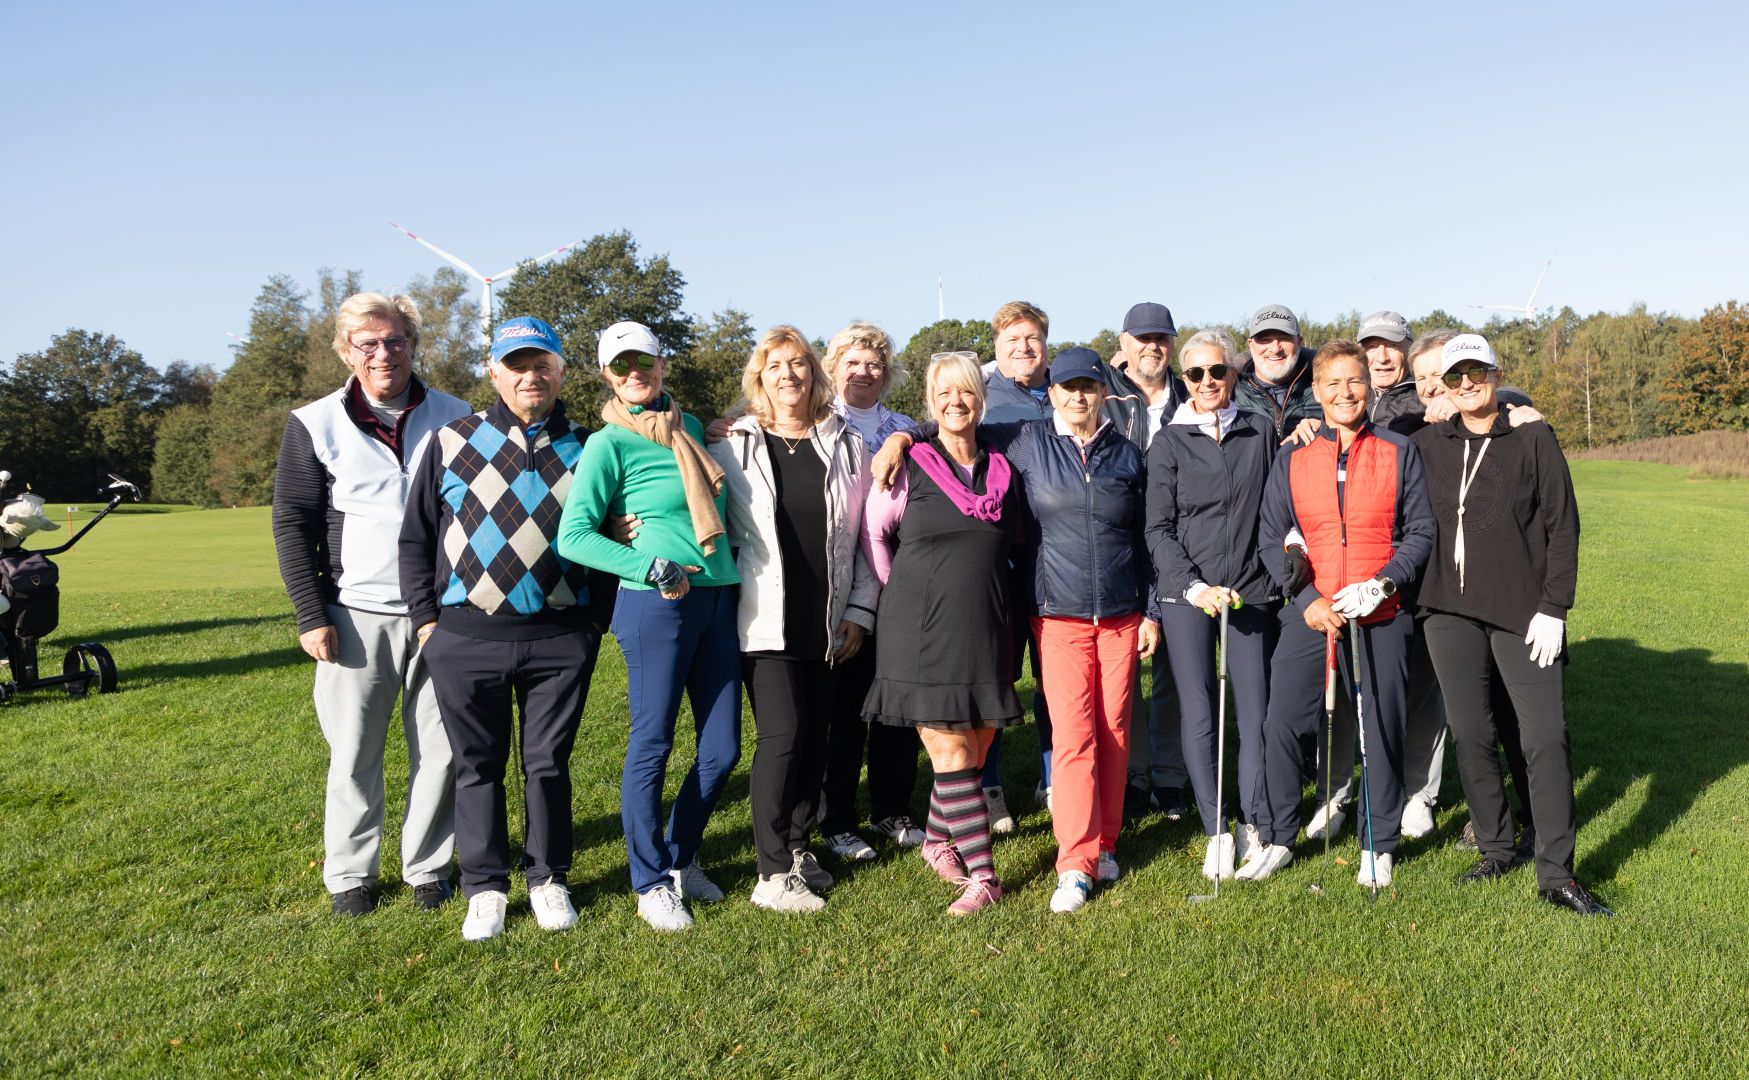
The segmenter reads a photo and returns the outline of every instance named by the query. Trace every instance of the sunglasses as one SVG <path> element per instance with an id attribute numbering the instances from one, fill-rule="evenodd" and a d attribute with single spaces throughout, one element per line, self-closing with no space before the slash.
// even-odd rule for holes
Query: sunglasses
<path id="1" fill-rule="evenodd" d="M 1183 376 L 1192 383 L 1200 383 L 1204 381 L 1205 375 L 1217 381 L 1225 380 L 1231 369 L 1227 364 L 1216 364 L 1205 367 L 1193 367 L 1183 369 Z"/>
<path id="2" fill-rule="evenodd" d="M 1459 387 L 1466 376 L 1472 385 L 1483 385 L 1491 380 L 1494 369 L 1482 366 L 1476 365 L 1444 373 L 1441 378 L 1446 387 L 1455 389 Z"/>
<path id="3" fill-rule="evenodd" d="M 653 370 L 658 358 L 644 353 L 625 353 L 609 361 L 607 368 L 617 377 L 624 378 L 629 374 L 634 363 L 639 371 L 646 372 Z"/>

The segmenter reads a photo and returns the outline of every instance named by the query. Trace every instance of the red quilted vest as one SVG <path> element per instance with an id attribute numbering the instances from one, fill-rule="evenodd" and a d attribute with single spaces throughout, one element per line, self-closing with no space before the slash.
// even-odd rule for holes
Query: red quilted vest
<path id="1" fill-rule="evenodd" d="M 1373 435 L 1370 428 L 1363 429 L 1349 448 L 1342 504 L 1338 503 L 1336 479 L 1339 448 L 1336 438 L 1316 438 L 1310 445 L 1296 449 L 1290 462 L 1290 488 L 1296 520 L 1305 539 L 1318 593 L 1328 599 L 1346 585 L 1376 576 L 1394 554 L 1393 532 L 1396 519 L 1399 459 L 1398 448 Z M 1400 607 L 1400 599 L 1393 594 L 1361 622 L 1368 625 L 1393 618 Z"/>

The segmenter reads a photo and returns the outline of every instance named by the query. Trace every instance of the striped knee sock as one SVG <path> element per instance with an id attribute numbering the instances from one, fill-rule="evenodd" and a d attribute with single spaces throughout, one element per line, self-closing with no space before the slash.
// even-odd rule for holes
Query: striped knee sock
<path id="1" fill-rule="evenodd" d="M 939 796 L 939 785 L 937 781 L 931 788 L 925 827 L 925 836 L 928 841 L 935 844 L 951 843 L 951 836 L 941 804 Z"/>
<path id="2" fill-rule="evenodd" d="M 939 802 L 944 823 L 969 874 L 976 877 L 994 877 L 993 862 L 990 849 L 989 811 L 983 797 L 979 770 L 968 770 L 936 775 L 933 795 Z"/>

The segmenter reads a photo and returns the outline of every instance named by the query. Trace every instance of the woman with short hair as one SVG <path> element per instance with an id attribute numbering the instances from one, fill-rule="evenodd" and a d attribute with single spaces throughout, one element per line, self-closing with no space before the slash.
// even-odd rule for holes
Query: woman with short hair
<path id="1" fill-rule="evenodd" d="M 1270 579 L 1258 549 L 1258 515 L 1277 441 L 1266 417 L 1236 408 L 1231 399 L 1238 379 L 1233 343 L 1222 330 L 1193 334 L 1180 351 L 1181 376 L 1188 395 L 1149 446 L 1146 531 L 1156 573 L 1163 637 L 1180 703 L 1184 754 L 1208 842 L 1202 871 L 1210 880 L 1233 877 L 1236 859 L 1247 860 L 1260 846 L 1256 824 L 1262 817 L 1263 731 L 1268 689 L 1268 664 L 1276 639 L 1280 588 Z M 1217 614 L 1228 608 L 1227 667 L 1232 683 L 1239 739 L 1238 772 L 1239 843 L 1226 829 L 1225 807 L 1215 804 L 1221 763 L 1217 758 Z"/>
<path id="2" fill-rule="evenodd" d="M 979 782 L 994 732 L 1024 719 L 1013 685 L 1016 672 L 1011 564 L 1023 540 L 1019 483 L 1007 458 L 976 435 L 984 407 L 984 384 L 974 353 L 942 353 L 932 358 L 926 378 L 926 401 L 940 429 L 901 460 L 890 487 L 870 493 L 864 524 L 864 545 L 873 570 L 884 584 L 875 631 L 876 671 L 863 711 L 869 723 L 916 729 L 934 770 L 922 858 L 940 875 L 960 888 L 949 915 L 971 915 L 1002 898 L 990 847 L 990 816 Z"/>
<path id="3" fill-rule="evenodd" d="M 747 411 L 710 450 L 724 472 L 728 494 L 728 529 L 742 583 L 737 626 L 745 681 L 758 736 L 750 777 L 750 797 L 759 876 L 751 897 L 756 906 L 783 912 L 813 912 L 826 905 L 819 893 L 834 883 L 807 846 L 825 772 L 828 734 L 842 666 L 860 653 L 864 632 L 873 627 L 878 586 L 858 548 L 869 477 L 862 438 L 832 407 L 832 387 L 808 339 L 792 326 L 779 325 L 762 334 L 741 375 Z"/>
<path id="4" fill-rule="evenodd" d="M 614 573 L 621 582 L 611 627 L 625 657 L 631 724 L 620 797 L 632 882 L 641 916 L 658 931 L 685 930 L 694 924 L 684 900 L 717 901 L 724 897 L 696 860 L 705 827 L 740 752 L 740 662 L 736 624 L 736 586 L 740 580 L 724 535 L 725 499 L 722 468 L 701 447 L 702 426 L 663 388 L 669 362 L 649 328 L 623 321 L 602 332 L 597 360 L 611 395 L 602 408 L 603 427 L 584 446 L 560 524 L 559 551 L 568 560 Z M 664 835 L 660 805 L 683 690 L 691 702 L 698 756 L 681 785 Z M 599 532 L 605 519 L 638 518 L 637 535 L 624 545 Z"/>
<path id="5" fill-rule="evenodd" d="M 1565 619 L 1574 602 L 1578 564 L 1579 516 L 1566 459 L 1547 424 L 1511 425 L 1498 404 L 1499 368 L 1490 345 L 1480 335 L 1462 334 L 1441 348 L 1441 377 L 1457 412 L 1449 422 L 1427 426 L 1413 438 L 1425 461 L 1438 536 L 1421 591 L 1427 643 L 1442 689 L 1464 789 L 1480 849 L 1479 861 L 1459 879 L 1463 885 L 1500 878 L 1517 862 L 1512 816 L 1505 801 L 1489 701 L 1490 678 L 1497 672 L 1514 702 L 1537 826 L 1534 858 L 1540 898 L 1581 915 L 1613 915 L 1574 878 L 1576 813 L 1564 694 Z"/>

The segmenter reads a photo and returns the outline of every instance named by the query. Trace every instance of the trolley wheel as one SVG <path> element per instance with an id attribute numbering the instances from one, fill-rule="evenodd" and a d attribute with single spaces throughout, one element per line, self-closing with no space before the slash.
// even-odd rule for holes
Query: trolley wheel
<path id="1" fill-rule="evenodd" d="M 83 697 L 94 687 L 99 694 L 114 693 L 117 683 L 117 674 L 112 656 L 104 646 L 93 641 L 74 646 L 66 652 L 63 664 L 63 676 L 84 676 L 65 685 L 70 696 Z"/>

